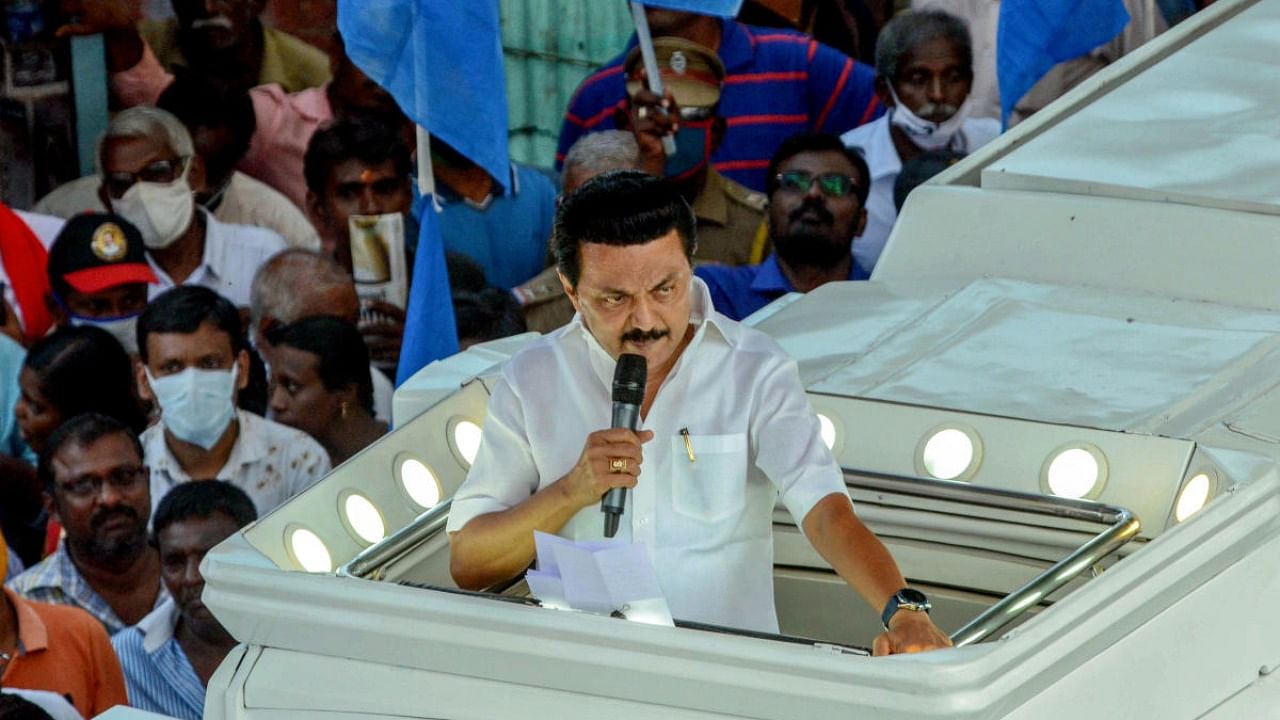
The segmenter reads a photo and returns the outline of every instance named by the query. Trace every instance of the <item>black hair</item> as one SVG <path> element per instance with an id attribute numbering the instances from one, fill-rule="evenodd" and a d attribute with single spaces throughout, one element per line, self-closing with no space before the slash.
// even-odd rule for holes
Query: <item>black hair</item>
<path id="1" fill-rule="evenodd" d="M 476 261 L 469 256 L 462 253 L 446 250 L 445 257 L 451 292 L 455 294 L 462 292 L 480 292 L 488 286 L 483 267 Z"/>
<path id="2" fill-rule="evenodd" d="M 217 480 L 198 480 L 179 484 L 168 490 L 156 507 L 152 521 L 153 529 L 152 544 L 158 545 L 157 539 L 160 533 L 172 524 L 194 518 L 208 519 L 217 513 L 223 513 L 240 529 L 257 519 L 258 515 L 252 500 L 242 489 L 228 482 Z"/>
<path id="3" fill-rule="evenodd" d="M 84 413 L 67 420 L 52 433 L 39 455 L 37 467 L 37 478 L 46 491 L 52 496 L 55 488 L 55 478 L 53 462 L 55 456 L 65 445 L 72 444 L 78 447 L 84 447 L 92 444 L 105 437 L 121 434 L 128 438 L 136 452 L 139 462 L 143 462 L 144 452 L 137 434 L 118 420 L 112 417 L 96 413 Z"/>
<path id="4" fill-rule="evenodd" d="M 0 719 L 7 720 L 52 720 L 52 716 L 40 706 L 33 702 L 19 695 L 10 693 L 0 694 Z"/>
<path id="5" fill-rule="evenodd" d="M 183 71 L 177 75 L 156 101 L 156 106 L 169 112 L 179 119 L 193 134 L 195 128 L 229 128 L 235 137 L 234 156 L 238 160 L 248 151 L 251 139 L 257 128 L 256 115 L 249 93 L 241 88 L 233 88 L 200 75 Z"/>
<path id="6" fill-rule="evenodd" d="M 942 10 L 907 11 L 895 16 L 881 29 L 876 42 L 875 67 L 878 75 L 890 81 L 897 80 L 904 57 L 918 46 L 936 39 L 948 40 L 959 52 L 965 71 L 972 77 L 973 60 L 972 39 L 968 26 L 963 19 Z"/>
<path id="7" fill-rule="evenodd" d="M 333 169 L 342 163 L 354 159 L 373 167 L 392 160 L 396 174 L 408 183 L 412 170 L 410 153 L 394 125 L 374 114 L 352 116 L 336 120 L 319 129 L 309 141 L 304 158 L 304 176 L 308 190 L 319 196 L 323 196 Z"/>
<path id="8" fill-rule="evenodd" d="M 340 318 L 329 316 L 312 316 L 268 331 L 268 339 L 274 347 L 291 347 L 318 356 L 318 372 L 323 386 L 329 391 L 339 391 L 353 384 L 357 387 L 357 403 L 372 414 L 373 410 L 373 393 L 369 351 L 362 336 L 354 325 Z"/>
<path id="9" fill-rule="evenodd" d="M 470 340 L 480 342 L 497 339 L 526 332 L 526 326 L 520 306 L 510 292 L 492 286 L 475 292 L 471 291 L 454 292 L 452 299 L 459 341 Z"/>
<path id="10" fill-rule="evenodd" d="M 645 244 L 675 230 L 682 240 L 686 257 L 691 259 L 696 246 L 696 222 L 691 208 L 673 186 L 656 177 L 637 170 L 618 170 L 593 177 L 564 199 L 556 212 L 553 233 L 554 254 L 559 270 L 576 289 L 581 272 L 580 248 L 584 243 L 595 243 L 620 246 Z"/>
<path id="11" fill-rule="evenodd" d="M 148 362 L 147 337 L 153 333 L 173 333 L 188 334 L 195 333 L 206 322 L 228 335 L 233 356 L 238 355 L 245 345 L 240 314 L 231 302 L 213 290 L 201 286 L 183 285 L 164 292 L 151 301 L 139 317 L 136 330 L 140 357 L 144 364 Z"/>
<path id="12" fill-rule="evenodd" d="M 926 152 L 904 163 L 893 187 L 893 197 L 895 208 L 900 211 L 910 192 L 920 185 L 965 157 L 964 154 L 945 149 L 939 149 Z"/>
<path id="13" fill-rule="evenodd" d="M 776 189 L 779 167 L 787 160 L 802 153 L 813 152 L 833 152 L 843 154 L 854 168 L 857 182 L 856 192 L 860 206 L 865 206 L 871 183 L 869 167 L 861 152 L 857 149 L 845 146 L 838 136 L 831 134 L 802 132 L 791 136 L 783 141 L 770 159 L 767 172 L 767 188 L 770 196 Z"/>
<path id="14" fill-rule="evenodd" d="M 40 393 L 53 405 L 64 420 L 86 413 L 95 413 L 112 417 L 134 432 L 141 432 L 146 426 L 146 418 L 134 393 L 134 375 L 132 362 L 121 344 L 107 331 L 95 326 L 63 327 L 36 342 L 27 353 L 24 363 L 39 379 Z"/>

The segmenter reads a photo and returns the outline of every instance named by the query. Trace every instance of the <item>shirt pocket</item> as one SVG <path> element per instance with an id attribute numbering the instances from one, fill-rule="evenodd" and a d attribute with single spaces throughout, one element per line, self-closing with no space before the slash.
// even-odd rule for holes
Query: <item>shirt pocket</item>
<path id="1" fill-rule="evenodd" d="M 690 519 L 710 523 L 717 523 L 740 514 L 745 506 L 747 478 L 747 437 L 745 433 L 719 435 L 692 435 L 686 436 L 678 435 L 672 439 L 672 504 L 677 513 Z M 693 462 L 688 459 L 690 445 L 694 458 Z"/>

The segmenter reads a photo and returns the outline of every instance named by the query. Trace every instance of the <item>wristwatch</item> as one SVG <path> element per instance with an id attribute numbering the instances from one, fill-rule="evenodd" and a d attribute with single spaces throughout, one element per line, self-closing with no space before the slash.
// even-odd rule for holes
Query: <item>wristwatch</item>
<path id="1" fill-rule="evenodd" d="M 894 594 L 887 603 L 881 615 L 882 624 L 885 630 L 889 630 L 889 623 L 892 617 L 900 610 L 929 613 L 932 605 L 926 595 L 919 591 L 911 588 L 903 588 Z"/>

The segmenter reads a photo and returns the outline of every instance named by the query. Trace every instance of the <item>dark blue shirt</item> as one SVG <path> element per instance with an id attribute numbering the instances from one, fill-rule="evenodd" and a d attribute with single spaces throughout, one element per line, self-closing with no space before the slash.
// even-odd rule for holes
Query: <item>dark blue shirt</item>
<path id="1" fill-rule="evenodd" d="M 776 299 L 795 290 L 779 266 L 776 254 L 772 254 L 759 265 L 738 266 L 714 265 L 703 265 L 695 268 L 694 273 L 707 284 L 716 311 L 734 320 L 740 320 L 755 312 Z M 851 265 L 848 280 L 866 280 L 870 276 L 855 260 Z"/>

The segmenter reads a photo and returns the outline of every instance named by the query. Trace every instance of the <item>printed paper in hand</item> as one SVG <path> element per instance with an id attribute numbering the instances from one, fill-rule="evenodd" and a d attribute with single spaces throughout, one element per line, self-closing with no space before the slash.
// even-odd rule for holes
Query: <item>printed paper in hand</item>
<path id="1" fill-rule="evenodd" d="M 377 215 L 349 215 L 349 235 L 354 281 L 360 299 L 385 301 L 402 308 L 406 306 L 407 278 L 404 237 L 405 231 L 403 214 L 397 213 Z"/>
<path id="2" fill-rule="evenodd" d="M 613 540 L 607 541 L 573 542 L 554 535 L 535 532 L 538 569 L 527 573 L 526 577 L 530 590 L 544 606 L 606 614 L 618 611 L 629 620 L 671 626 L 675 625 L 660 588 L 646 545 Z"/>

